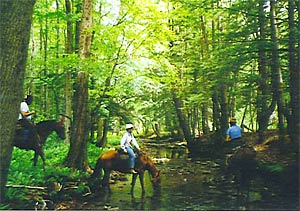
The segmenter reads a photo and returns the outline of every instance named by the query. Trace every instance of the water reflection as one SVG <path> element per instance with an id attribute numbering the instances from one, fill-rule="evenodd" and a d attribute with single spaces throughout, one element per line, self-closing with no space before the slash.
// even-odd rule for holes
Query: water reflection
<path id="1" fill-rule="evenodd" d="M 152 157 L 158 158 L 163 159 L 161 158 L 175 159 L 186 158 L 188 154 L 188 151 L 186 147 L 185 146 L 161 145 L 155 145 L 151 144 L 148 149 L 148 150 Z"/>
<path id="2" fill-rule="evenodd" d="M 218 159 L 195 157 L 189 157 L 187 149 L 183 146 L 179 145 L 154 145 L 152 144 L 147 147 L 147 151 L 157 162 L 157 166 L 161 171 L 161 189 L 157 191 L 153 190 L 150 180 L 150 176 L 147 172 L 145 175 L 145 187 L 146 193 L 143 194 L 139 183 L 137 183 L 133 195 L 130 192 L 130 187 L 131 175 L 126 175 L 129 181 L 121 181 L 111 185 L 112 194 L 100 194 L 94 202 L 90 203 L 88 209 L 106 209 L 110 210 L 114 209 L 125 210 L 221 210 L 228 209 L 232 210 L 251 209 L 255 210 L 260 209 L 297 209 L 300 205 L 294 203 L 298 200 L 293 199 L 287 200 L 275 195 L 271 190 L 265 188 L 263 181 L 259 180 L 255 180 L 252 185 L 248 197 L 244 195 L 238 196 L 236 186 L 232 176 L 224 174 L 224 159 Z"/>
<path id="3" fill-rule="evenodd" d="M 160 190 L 155 190 L 152 195 L 142 194 L 141 193 L 140 197 L 135 197 L 137 196 L 132 195 L 131 201 L 131 205 L 132 209 L 137 210 L 157 210 L 161 209 L 161 194 Z"/>

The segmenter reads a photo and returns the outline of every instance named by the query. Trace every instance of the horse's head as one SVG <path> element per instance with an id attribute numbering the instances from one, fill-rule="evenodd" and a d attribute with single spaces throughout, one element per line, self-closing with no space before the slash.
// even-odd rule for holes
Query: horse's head
<path id="1" fill-rule="evenodd" d="M 160 171 L 157 171 L 155 175 L 152 177 L 151 182 L 153 186 L 154 189 L 156 189 L 160 187 L 161 180 L 160 175 Z"/>
<path id="2" fill-rule="evenodd" d="M 153 162 L 151 158 L 147 156 L 142 153 L 140 155 L 140 159 L 143 164 L 145 167 L 145 169 L 149 170 L 150 173 L 152 177 L 151 182 L 153 186 L 154 189 L 158 189 L 160 186 L 161 179 L 160 176 L 160 172 L 156 167 Z"/>
<path id="3" fill-rule="evenodd" d="M 55 131 L 60 138 L 64 140 L 66 138 L 65 131 L 64 118 L 60 119 L 62 120 L 56 122 L 56 124 Z"/>

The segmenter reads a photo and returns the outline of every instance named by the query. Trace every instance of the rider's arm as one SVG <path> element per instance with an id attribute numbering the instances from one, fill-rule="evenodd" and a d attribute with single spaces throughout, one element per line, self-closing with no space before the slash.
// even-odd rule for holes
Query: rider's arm
<path id="1" fill-rule="evenodd" d="M 229 135 L 226 135 L 226 141 L 230 141 L 231 139 Z"/>
<path id="2" fill-rule="evenodd" d="M 136 148 L 136 149 L 140 150 L 140 148 L 135 138 L 133 136 L 132 138 L 132 143 Z"/>
<path id="3" fill-rule="evenodd" d="M 120 142 L 120 145 L 122 149 L 126 152 L 125 144 L 126 144 L 127 137 L 127 133 L 125 133 L 122 138 Z"/>
<path id="4" fill-rule="evenodd" d="M 35 111 L 27 112 L 28 111 L 23 111 L 21 112 L 23 116 L 27 117 L 32 115 L 35 114 Z"/>
<path id="5" fill-rule="evenodd" d="M 230 141 L 231 140 L 230 133 L 230 128 L 228 128 L 226 132 L 226 141 Z"/>

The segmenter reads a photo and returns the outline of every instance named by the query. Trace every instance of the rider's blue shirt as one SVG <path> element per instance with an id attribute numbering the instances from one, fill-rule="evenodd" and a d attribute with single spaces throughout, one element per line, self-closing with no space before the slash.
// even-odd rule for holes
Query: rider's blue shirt
<path id="1" fill-rule="evenodd" d="M 226 134 L 229 135 L 231 140 L 239 138 L 241 138 L 242 134 L 242 130 L 241 127 L 238 126 L 238 125 L 234 125 L 229 128 L 228 129 Z"/>

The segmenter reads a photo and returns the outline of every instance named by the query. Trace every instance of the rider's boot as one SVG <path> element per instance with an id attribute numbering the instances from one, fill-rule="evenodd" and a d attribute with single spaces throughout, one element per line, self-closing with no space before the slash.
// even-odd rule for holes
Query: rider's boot
<path id="1" fill-rule="evenodd" d="M 139 173 L 137 172 L 132 168 L 131 170 L 130 168 L 130 173 L 135 174 Z"/>

